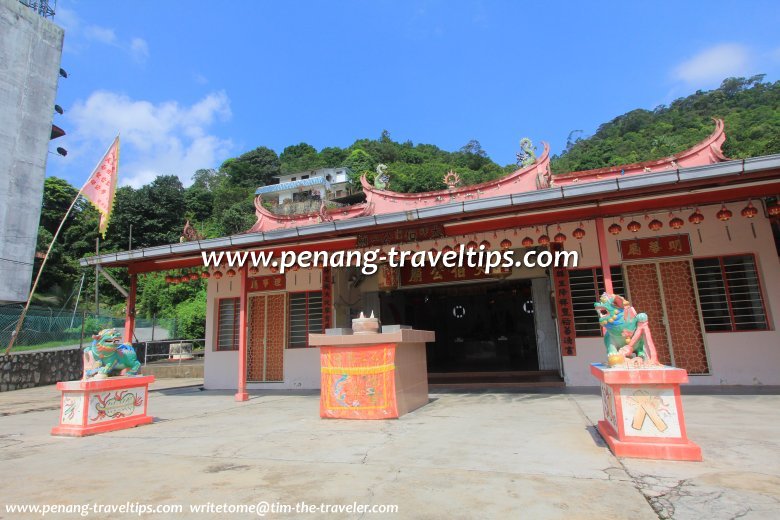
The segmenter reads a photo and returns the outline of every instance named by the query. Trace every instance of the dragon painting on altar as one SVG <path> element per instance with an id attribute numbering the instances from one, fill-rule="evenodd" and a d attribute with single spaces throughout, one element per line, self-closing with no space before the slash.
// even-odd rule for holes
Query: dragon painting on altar
<path id="1" fill-rule="evenodd" d="M 599 322 L 602 328 L 609 366 L 612 367 L 622 365 L 636 367 L 659 365 L 658 358 L 649 328 L 647 313 L 637 313 L 627 300 L 618 295 L 604 293 L 594 305 L 595 309 L 599 316 Z"/>
<path id="2" fill-rule="evenodd" d="M 92 335 L 93 343 L 84 349 L 84 379 L 104 379 L 112 376 L 121 375 L 137 376 L 141 366 L 134 349 L 131 345 L 121 343 L 121 335 L 115 328 L 101 330 L 98 334 Z"/>

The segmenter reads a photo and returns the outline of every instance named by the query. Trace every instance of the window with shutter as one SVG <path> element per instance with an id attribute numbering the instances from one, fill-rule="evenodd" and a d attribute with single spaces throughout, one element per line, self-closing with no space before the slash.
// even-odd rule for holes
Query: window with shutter
<path id="1" fill-rule="evenodd" d="M 218 299 L 217 333 L 216 350 L 221 351 L 238 350 L 239 318 L 239 298 Z"/>
<path id="2" fill-rule="evenodd" d="M 758 330 L 767 330 L 768 326 L 758 274 L 753 255 L 732 255 L 722 257 L 694 259 L 694 269 L 704 325 L 706 332 L 724 332 Z"/>
<path id="3" fill-rule="evenodd" d="M 290 293 L 289 304 L 289 335 L 288 348 L 299 348 L 308 347 L 308 333 L 323 333 L 323 311 L 322 307 L 323 303 L 322 294 L 320 291 Z"/>

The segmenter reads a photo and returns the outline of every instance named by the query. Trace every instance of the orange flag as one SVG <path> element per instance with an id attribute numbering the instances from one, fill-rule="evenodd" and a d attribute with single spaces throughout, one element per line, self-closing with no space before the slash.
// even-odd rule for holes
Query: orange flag
<path id="1" fill-rule="evenodd" d="M 119 150 L 119 136 L 117 136 L 113 143 L 95 169 L 87 182 L 82 189 L 81 193 L 101 213 L 99 228 L 101 234 L 105 239 L 105 234 L 113 206 L 118 174 Z"/>

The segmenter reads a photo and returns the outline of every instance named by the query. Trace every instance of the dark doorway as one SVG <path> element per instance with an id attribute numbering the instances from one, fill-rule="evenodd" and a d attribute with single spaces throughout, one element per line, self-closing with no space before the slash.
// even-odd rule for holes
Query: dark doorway
<path id="1" fill-rule="evenodd" d="M 398 324 L 411 325 L 414 329 L 432 330 L 436 331 L 436 341 L 427 345 L 428 372 L 485 372 L 538 370 L 538 365 L 531 285 L 530 281 L 514 281 L 473 284 L 397 291 L 380 295 L 382 324 Z"/>

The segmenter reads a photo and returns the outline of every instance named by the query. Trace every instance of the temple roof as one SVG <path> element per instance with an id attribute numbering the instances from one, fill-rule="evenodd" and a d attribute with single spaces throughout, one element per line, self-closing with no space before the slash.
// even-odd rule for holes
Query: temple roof
<path id="1" fill-rule="evenodd" d="M 256 202 L 257 223 L 247 232 L 257 232 L 291 228 L 323 222 L 336 221 L 362 216 L 379 215 L 401 211 L 428 208 L 459 201 L 472 201 L 504 195 L 516 195 L 553 187 L 630 176 L 638 176 L 690 167 L 703 166 L 727 160 L 720 149 L 726 138 L 723 120 L 716 119 L 714 132 L 706 139 L 689 149 L 663 159 L 555 175 L 550 171 L 550 147 L 543 142 L 543 152 L 532 164 L 523 167 L 499 179 L 462 187 L 456 186 L 446 189 L 420 193 L 402 193 L 376 188 L 369 183 L 364 175 L 360 180 L 367 202 L 343 208 L 327 209 L 324 203 L 318 212 L 301 215 L 284 216 L 273 214 Z M 299 183 L 320 178 L 315 178 L 263 187 L 257 190 L 257 195 L 298 187 Z"/>

